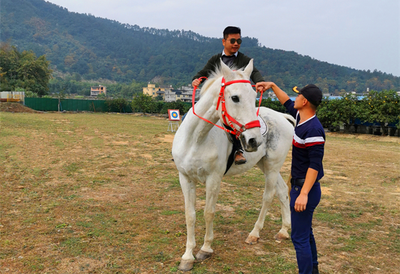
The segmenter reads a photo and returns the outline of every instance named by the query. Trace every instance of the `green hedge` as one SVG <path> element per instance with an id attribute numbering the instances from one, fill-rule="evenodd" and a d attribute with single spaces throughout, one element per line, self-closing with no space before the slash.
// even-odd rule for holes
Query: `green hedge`
<path id="1" fill-rule="evenodd" d="M 324 98 L 317 112 L 317 116 L 325 128 L 336 128 L 341 125 L 348 126 L 353 126 L 364 125 L 369 126 L 373 125 L 381 127 L 395 127 L 400 128 L 400 96 L 394 91 L 382 91 L 381 92 L 371 91 L 363 97 L 359 97 L 355 95 L 346 95 L 336 99 Z"/>
<path id="2" fill-rule="evenodd" d="M 400 128 L 400 97 L 397 92 L 391 90 L 381 91 L 382 92 L 371 91 L 366 95 L 361 98 L 355 95 L 345 95 L 337 99 L 324 98 L 316 114 L 324 127 L 332 129 L 337 128 L 342 125 L 347 126 L 355 126 L 363 124 L 368 126 L 373 125 L 383 127 L 395 127 Z M 147 95 L 139 94 L 130 101 L 124 99 L 88 100 L 60 99 L 60 110 L 65 111 L 80 111 L 111 112 L 130 113 L 134 112 L 153 113 L 167 114 L 168 109 L 179 109 L 183 116 L 191 107 L 191 103 L 181 102 L 183 101 L 169 102 L 158 101 Z M 43 111 L 58 111 L 59 103 L 59 99 L 45 98 L 25 98 L 25 105 L 33 109 Z M 278 101 L 268 98 L 262 100 L 261 105 L 285 113 L 285 109 Z"/>

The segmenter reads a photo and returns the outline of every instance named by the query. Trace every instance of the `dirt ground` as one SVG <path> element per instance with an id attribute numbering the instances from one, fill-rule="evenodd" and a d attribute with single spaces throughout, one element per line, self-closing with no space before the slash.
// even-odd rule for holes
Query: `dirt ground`
<path id="1" fill-rule="evenodd" d="M 4 112 L 21 113 L 36 113 L 38 112 L 34 110 L 23 105 L 24 104 L 9 102 L 1 102 L 0 105 L 0 112 Z"/>
<path id="2" fill-rule="evenodd" d="M 100 114 L 30 113 L 24 110 L 7 112 L 1 102 L 0 128 L 0 273 L 175 273 L 185 247 L 186 235 L 183 199 L 179 184 L 177 171 L 171 158 L 171 146 L 175 133 L 167 131 L 168 122 L 165 118 L 115 114 Z M 323 196 L 314 217 L 314 231 L 318 248 L 321 273 L 399 273 L 400 263 L 400 138 L 354 134 L 328 133 L 324 160 L 325 176 L 322 181 Z M 263 178 L 261 171 L 255 168 L 243 174 L 223 179 L 214 224 L 215 239 L 213 245 L 215 255 L 204 262 L 195 264 L 192 273 L 296 273 L 295 253 L 291 241 L 276 242 L 273 238 L 281 226 L 279 204 L 276 198 L 269 211 L 259 244 L 250 246 L 243 243 L 258 217 L 262 198 Z M 196 252 L 201 247 L 204 235 L 204 220 L 201 209 L 204 204 L 204 186 L 199 185 L 197 191 Z M 281 171 L 284 180 L 288 177 L 290 166 L 290 154 Z"/>

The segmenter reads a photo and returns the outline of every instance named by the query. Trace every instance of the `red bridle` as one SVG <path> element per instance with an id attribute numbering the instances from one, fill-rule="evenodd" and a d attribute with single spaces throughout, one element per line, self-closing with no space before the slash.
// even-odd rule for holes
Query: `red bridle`
<path id="1" fill-rule="evenodd" d="M 250 80 L 236 80 L 225 82 L 225 78 L 223 76 L 221 83 L 221 87 L 220 91 L 217 105 L 216 109 L 217 111 L 221 102 L 221 113 L 224 124 L 232 128 L 234 130 L 230 130 L 224 127 L 219 126 L 208 120 L 200 116 L 195 113 L 195 92 L 197 87 L 195 86 L 193 91 L 192 102 L 192 108 L 194 115 L 207 122 L 214 125 L 223 130 L 229 133 L 233 134 L 238 138 L 245 130 L 261 126 L 259 120 L 255 120 L 243 125 L 231 116 L 227 112 L 225 101 L 225 90 L 226 86 L 237 83 L 247 83 L 251 84 Z M 257 117 L 259 114 L 259 109 L 261 104 L 262 94 L 261 92 L 259 103 L 259 107 L 257 111 Z M 198 79 L 206 78 L 207 77 L 202 77 Z"/>

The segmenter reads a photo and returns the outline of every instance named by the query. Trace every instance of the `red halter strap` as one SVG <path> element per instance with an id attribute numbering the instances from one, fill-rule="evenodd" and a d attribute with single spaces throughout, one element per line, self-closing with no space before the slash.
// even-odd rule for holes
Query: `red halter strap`
<path id="1" fill-rule="evenodd" d="M 192 108 L 194 115 L 207 122 L 214 125 L 223 130 L 229 133 L 236 135 L 238 139 L 242 132 L 248 129 L 256 127 L 260 127 L 260 123 L 259 120 L 255 120 L 243 125 L 236 120 L 228 114 L 226 107 L 225 100 L 225 87 L 232 84 L 239 83 L 252 83 L 248 80 L 235 80 L 226 82 L 223 76 L 221 83 L 221 88 L 217 105 L 216 109 L 217 111 L 221 102 L 221 112 L 224 124 L 231 127 L 234 130 L 230 130 L 215 124 L 208 120 L 200 116 L 195 113 L 195 92 L 197 87 L 195 86 L 193 91 L 192 100 Z M 262 92 L 261 94 L 259 102 L 259 108 L 261 104 Z M 259 109 L 258 107 L 257 116 L 259 115 Z M 207 77 L 202 77 L 198 79 L 206 78 Z"/>

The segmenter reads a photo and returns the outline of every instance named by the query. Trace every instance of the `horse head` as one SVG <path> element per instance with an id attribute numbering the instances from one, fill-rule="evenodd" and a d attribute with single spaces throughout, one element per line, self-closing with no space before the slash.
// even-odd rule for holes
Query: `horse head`
<path id="1" fill-rule="evenodd" d="M 221 61 L 220 71 L 222 74 L 221 90 L 219 95 L 220 97 L 218 101 L 217 108 L 222 123 L 232 128 L 241 142 L 244 149 L 249 152 L 256 151 L 258 147 L 262 142 L 262 136 L 259 128 L 260 126 L 256 112 L 255 104 L 257 93 L 252 87 L 251 82 L 249 81 L 253 68 L 253 59 L 249 63 L 244 69 L 240 69 L 235 71 L 231 69 Z"/>

